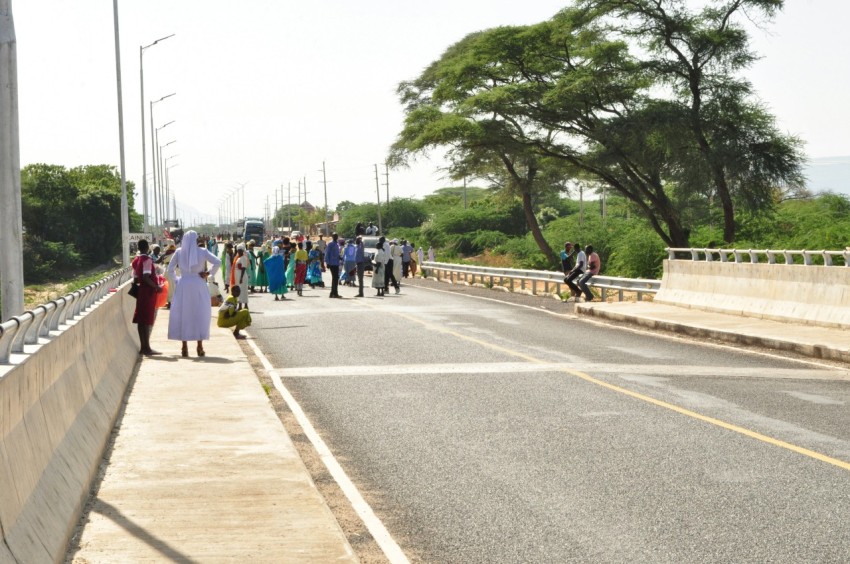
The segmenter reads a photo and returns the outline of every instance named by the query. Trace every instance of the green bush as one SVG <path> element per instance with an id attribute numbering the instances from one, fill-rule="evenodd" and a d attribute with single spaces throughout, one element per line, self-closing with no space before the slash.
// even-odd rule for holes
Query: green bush
<path id="1" fill-rule="evenodd" d="M 638 224 L 623 232 L 614 242 L 609 256 L 606 271 L 608 275 L 630 278 L 640 278 L 657 279 L 661 277 L 663 269 L 663 260 L 665 256 L 665 246 L 663 242 L 651 229 L 646 226 Z"/>
<path id="2" fill-rule="evenodd" d="M 482 253 L 487 249 L 491 249 L 506 239 L 506 235 L 500 231 L 486 230 L 480 230 L 472 232 L 458 235 L 455 236 L 451 246 L 455 252 L 464 255 L 477 255 Z"/>
<path id="3" fill-rule="evenodd" d="M 36 243 L 25 237 L 23 248 L 24 252 L 24 280 L 28 284 L 45 282 L 51 280 L 56 280 L 69 273 L 79 270 L 82 263 L 82 258 L 72 243 L 61 243 L 46 241 Z"/>

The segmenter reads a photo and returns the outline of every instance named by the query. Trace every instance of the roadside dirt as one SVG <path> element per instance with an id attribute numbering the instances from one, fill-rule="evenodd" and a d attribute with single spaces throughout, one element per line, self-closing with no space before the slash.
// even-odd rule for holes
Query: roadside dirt
<path id="1" fill-rule="evenodd" d="M 315 449 L 273 383 L 268 373 L 246 342 L 241 340 L 242 349 L 248 357 L 252 367 L 265 390 L 274 409 L 291 439 L 316 486 L 334 515 L 361 563 L 366 564 L 387 564 L 389 561 L 334 479 L 328 471 Z"/>

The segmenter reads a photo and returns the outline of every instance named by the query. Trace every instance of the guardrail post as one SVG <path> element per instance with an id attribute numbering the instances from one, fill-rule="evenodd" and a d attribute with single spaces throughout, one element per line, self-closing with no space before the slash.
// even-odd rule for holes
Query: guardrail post
<path id="1" fill-rule="evenodd" d="M 0 363 L 4 364 L 8 364 L 10 359 L 12 346 L 16 334 L 21 323 L 14 317 L 13 317 L 0 325 Z"/>
<path id="2" fill-rule="evenodd" d="M 826 266 L 833 266 L 833 264 L 832 255 L 825 250 L 821 252 L 823 257 L 825 267 Z"/>
<path id="3" fill-rule="evenodd" d="M 698 252 L 697 249 L 690 249 L 692 260 L 695 261 L 699 260 Z"/>
<path id="4" fill-rule="evenodd" d="M 22 314 L 14 317 L 20 322 L 17 332 L 12 342 L 11 352 L 16 353 L 20 353 L 24 352 L 24 344 L 27 332 L 34 319 L 34 315 L 31 311 L 27 311 Z"/>
<path id="5" fill-rule="evenodd" d="M 24 344 L 35 345 L 33 344 L 38 344 L 38 340 L 42 324 L 45 320 L 47 311 L 44 305 L 39 305 L 30 312 L 33 317 L 33 319 L 28 327 L 24 337 Z"/>
<path id="6" fill-rule="evenodd" d="M 52 316 L 56 309 L 56 304 L 52 301 L 47 303 L 42 306 L 45 310 L 45 315 L 40 323 L 37 335 L 45 338 L 49 337 L 50 323 Z"/>
<path id="7" fill-rule="evenodd" d="M 532 285 L 531 283 L 532 288 L 531 291 L 533 295 L 537 295 L 537 282 L 536 280 L 532 280 Z"/>

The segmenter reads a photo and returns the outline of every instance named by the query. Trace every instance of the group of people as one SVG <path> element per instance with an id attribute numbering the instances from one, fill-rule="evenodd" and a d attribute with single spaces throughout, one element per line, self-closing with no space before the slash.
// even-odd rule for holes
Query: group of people
<path id="1" fill-rule="evenodd" d="M 194 231 L 188 231 L 183 237 L 179 249 L 170 241 L 164 251 L 144 240 L 138 243 L 139 252 L 132 264 L 134 283 L 139 289 L 133 321 L 138 327 L 141 355 L 161 354 L 150 347 L 150 336 L 156 316 L 156 297 L 160 292 L 168 291 L 166 307 L 170 309 L 168 338 L 182 342 L 181 355 L 189 356 L 188 343 L 194 340 L 198 357 L 205 356 L 203 341 L 209 339 L 210 310 L 216 275 L 220 269 L 226 297 L 220 305 L 217 322 L 220 327 L 233 327 L 235 338 L 245 338 L 239 331 L 251 325 L 247 296 L 252 293 L 271 293 L 276 301 L 286 299 L 286 294 L 293 290 L 301 297 L 306 284 L 312 288 L 324 287 L 323 272 L 331 271 L 330 298 L 340 298 L 339 287 L 341 283 L 359 288 L 356 297 L 364 297 L 364 277 L 370 257 L 364 246 L 363 237 L 359 235 L 347 242 L 334 233 L 328 242 L 320 235 L 317 241 L 291 239 L 287 236 L 257 244 L 254 240 L 243 243 L 223 242 L 218 255 L 219 242 L 213 237 L 200 236 Z M 422 247 L 418 249 L 418 263 L 414 256 L 414 247 L 407 240 L 387 239 L 381 235 L 377 242 L 374 254 L 371 287 L 377 291 L 377 296 L 384 296 L 391 287 L 397 295 L 401 292 L 401 279 L 413 276 L 426 257 Z M 429 247 L 428 260 L 434 261 L 434 249 Z M 159 275 L 170 281 L 167 285 L 161 284 Z"/>
<path id="2" fill-rule="evenodd" d="M 572 299 L 576 301 L 583 295 L 586 301 L 593 301 L 593 295 L 589 288 L 588 283 L 592 277 L 598 274 L 601 268 L 601 261 L 599 256 L 594 250 L 592 245 L 588 245 L 582 250 L 579 244 L 574 244 L 570 242 L 566 242 L 560 254 L 563 271 L 565 275 L 564 281 L 570 289 Z"/>

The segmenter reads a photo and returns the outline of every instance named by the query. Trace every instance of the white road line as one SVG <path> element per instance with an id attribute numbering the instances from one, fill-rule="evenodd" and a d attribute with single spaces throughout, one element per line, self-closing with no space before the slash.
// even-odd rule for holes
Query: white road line
<path id="1" fill-rule="evenodd" d="M 509 362 L 395 365 L 352 365 L 273 368 L 282 378 L 347 377 L 357 377 L 377 375 L 390 376 L 474 374 L 563 372 L 566 368 L 601 374 L 609 374 L 633 380 L 632 375 L 643 376 L 662 376 L 669 380 L 675 377 L 730 377 L 756 379 L 786 379 L 840 381 L 850 381 L 850 372 L 838 370 L 808 369 L 774 369 L 767 371 L 759 367 L 738 367 L 677 365 L 678 374 L 671 376 L 671 366 L 667 364 L 634 364 L 589 363 L 579 362 L 549 363 Z"/>
<path id="2" fill-rule="evenodd" d="M 275 387 L 284 399 L 306 435 L 310 440 L 326 467 L 350 502 L 352 506 L 382 550 L 389 561 L 393 564 L 409 564 L 409 560 L 342 468 L 313 426 L 295 399 L 283 384 L 279 375 L 259 348 L 252 339 L 248 339 L 248 343 L 260 360 L 263 366 L 269 373 Z"/>

